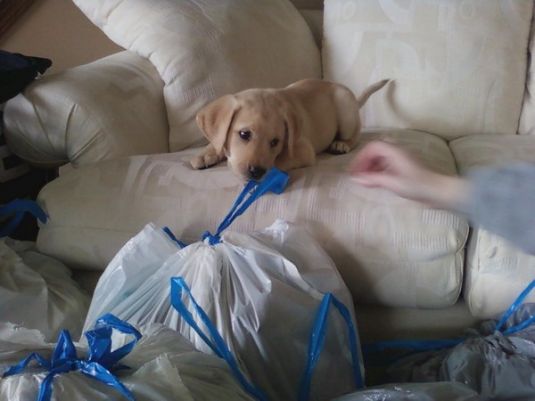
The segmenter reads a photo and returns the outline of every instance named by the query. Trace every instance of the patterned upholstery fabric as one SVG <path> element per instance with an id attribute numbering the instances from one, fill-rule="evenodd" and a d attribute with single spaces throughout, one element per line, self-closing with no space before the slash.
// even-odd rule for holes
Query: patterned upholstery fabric
<path id="1" fill-rule="evenodd" d="M 343 83 L 359 94 L 370 83 L 389 77 L 395 81 L 388 87 L 372 97 L 364 109 L 365 126 L 374 126 L 419 129 L 434 133 L 446 138 L 454 138 L 470 134 L 516 134 L 523 96 L 527 63 L 526 52 L 533 6 L 531 1 L 503 1 L 499 0 L 473 1 L 410 0 L 402 2 L 358 0 L 325 0 L 323 61 L 325 78 Z"/>
<path id="2" fill-rule="evenodd" d="M 535 257 L 525 254 L 503 239 L 482 229 L 474 228 L 469 240 L 465 267 L 464 298 L 473 315 L 482 318 L 490 318 L 504 311 L 534 277 L 535 267 Z M 450 143 L 451 148 L 461 174 L 471 169 L 491 165 L 497 165 L 519 161 L 535 162 L 535 138 L 528 136 L 475 135 L 455 140 Z M 530 302 L 535 302 L 535 294 L 530 296 Z"/>
<path id="3" fill-rule="evenodd" d="M 233 225 L 234 230 L 249 231 L 266 227 L 276 219 L 281 218 L 303 224 L 323 245 L 335 261 L 357 301 L 399 306 L 442 307 L 454 304 L 460 291 L 462 279 L 463 249 L 468 232 L 467 222 L 445 211 L 427 209 L 416 203 L 403 200 L 385 192 L 357 186 L 346 173 L 346 166 L 353 155 L 335 156 L 323 155 L 317 166 L 293 171 L 291 187 L 282 195 L 263 198 Z M 225 165 L 201 171 L 193 171 L 187 163 L 193 151 L 151 156 L 139 156 L 89 165 L 72 171 L 49 184 L 41 193 L 39 199 L 51 218 L 41 229 L 37 244 L 42 252 L 56 256 L 74 266 L 90 269 L 103 269 L 121 245 L 149 222 L 170 227 L 178 237 L 187 242 L 197 241 L 205 230 L 215 228 L 229 209 L 241 186 Z M 455 164 L 447 144 L 436 136 L 414 131 L 383 131 L 364 134 L 362 143 L 375 138 L 389 138 L 418 155 L 425 163 L 442 172 L 455 173 Z"/>

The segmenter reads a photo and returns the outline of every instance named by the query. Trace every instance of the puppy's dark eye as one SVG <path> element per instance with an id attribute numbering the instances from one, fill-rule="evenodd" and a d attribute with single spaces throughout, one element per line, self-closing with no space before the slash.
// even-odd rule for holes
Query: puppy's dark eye
<path id="1" fill-rule="evenodd" d="M 270 143 L 270 145 L 272 148 L 276 147 L 279 143 L 279 139 L 273 139 Z"/>
<path id="2" fill-rule="evenodd" d="M 247 130 L 240 130 L 239 133 L 240 138 L 244 140 L 245 141 L 249 141 L 251 137 L 251 132 Z"/>

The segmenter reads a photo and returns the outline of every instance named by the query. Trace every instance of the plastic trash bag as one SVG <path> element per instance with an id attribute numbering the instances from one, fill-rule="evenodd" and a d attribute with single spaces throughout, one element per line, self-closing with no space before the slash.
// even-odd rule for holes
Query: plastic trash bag
<path id="1" fill-rule="evenodd" d="M 77 337 L 80 336 L 84 320 L 90 301 L 89 296 L 72 280 L 70 270 L 60 262 L 36 251 L 33 243 L 16 241 L 4 237 L 0 242 L 0 322 L 9 322 L 24 327 L 41 331 L 46 340 L 55 340 L 60 330 L 66 328 Z"/>
<path id="2" fill-rule="evenodd" d="M 254 234 L 222 233 L 221 225 L 216 235 L 206 234 L 204 240 L 181 249 L 166 233 L 150 224 L 124 246 L 110 263 L 97 284 L 85 326 L 90 327 L 99 315 L 109 312 L 135 325 L 158 322 L 178 331 L 192 342 L 197 349 L 209 353 L 218 353 L 194 326 L 213 327 L 212 334 L 219 334 L 246 375 L 272 400 L 324 400 L 353 391 L 361 386 L 363 370 L 351 296 L 330 258 L 307 232 L 284 221 L 278 221 L 270 227 Z M 234 207 L 222 224 L 227 227 L 233 220 Z M 172 295 L 170 281 L 176 277 L 174 290 Z M 237 201 L 247 196 L 242 193 Z M 177 313 L 177 304 L 183 313 Z M 199 318 L 205 312 L 206 319 Z M 191 319 L 183 318 L 190 313 Z"/>
<path id="3" fill-rule="evenodd" d="M 393 384 L 385 385 L 371 388 L 338 398 L 333 401 L 479 401 L 480 399 L 477 393 L 461 383 L 445 382 L 440 382 L 436 383 L 415 383 Z"/>
<path id="4" fill-rule="evenodd" d="M 457 345 L 439 350 L 415 353 L 399 360 L 388 369 L 389 379 L 396 382 L 418 382 L 451 381 L 463 383 L 478 393 L 482 400 L 493 400 L 514 401 L 535 400 L 535 328 L 532 324 L 535 320 L 535 304 L 521 305 L 524 299 L 535 286 L 535 280 L 523 292 L 504 315 L 498 320 L 484 322 L 479 330 L 469 332 L 466 338 L 455 340 Z M 426 342 L 420 344 L 425 346 Z"/>
<path id="5" fill-rule="evenodd" d="M 0 373 L 8 375 L 0 380 L 0 401 L 63 401 L 135 400 L 140 401 L 211 401 L 215 400 L 230 401 L 251 401 L 236 382 L 222 360 L 216 357 L 198 352 L 190 343 L 177 333 L 161 325 L 153 325 L 142 329 L 143 336 L 132 327 L 106 315 L 94 329 L 88 332 L 87 342 L 73 344 L 67 332 L 63 332 L 57 344 L 45 343 L 36 330 L 19 329 L 3 324 L 0 328 Z M 31 358 L 37 367 L 26 366 L 18 361 L 33 353 L 39 354 Z M 112 336 L 112 329 L 126 332 L 124 337 Z"/>

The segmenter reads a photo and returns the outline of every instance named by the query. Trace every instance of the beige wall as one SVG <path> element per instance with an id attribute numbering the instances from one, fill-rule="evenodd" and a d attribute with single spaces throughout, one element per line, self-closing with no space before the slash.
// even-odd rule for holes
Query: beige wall
<path id="1" fill-rule="evenodd" d="M 0 49 L 24 54 L 50 58 L 53 62 L 51 72 L 86 63 L 116 52 L 123 50 L 112 42 L 81 13 L 71 0 L 38 0 L 0 39 Z"/>

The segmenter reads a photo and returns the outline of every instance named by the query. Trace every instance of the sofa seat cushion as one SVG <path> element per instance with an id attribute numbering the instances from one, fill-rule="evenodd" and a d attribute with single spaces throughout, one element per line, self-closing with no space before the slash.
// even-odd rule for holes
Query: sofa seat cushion
<path id="1" fill-rule="evenodd" d="M 287 0 L 206 0 L 202 1 L 190 0 L 74 0 L 75 4 L 114 42 L 149 59 L 156 68 L 165 84 L 163 94 L 167 110 L 169 125 L 169 145 L 172 152 L 203 144 L 205 140 L 195 122 L 195 116 L 198 110 L 216 97 L 254 87 L 282 87 L 300 79 L 321 77 L 321 65 L 320 54 L 308 25 L 295 7 Z"/>
<path id="2" fill-rule="evenodd" d="M 449 138 L 485 133 L 516 134 L 526 80 L 528 40 L 533 6 L 532 1 L 472 0 L 409 0 L 403 1 L 325 0 L 324 34 L 322 54 L 325 78 L 345 84 L 357 94 L 373 82 L 386 78 L 394 80 L 390 86 L 370 98 L 363 111 L 365 126 L 374 126 L 419 129 Z"/>
<path id="3" fill-rule="evenodd" d="M 442 210 L 432 210 L 377 189 L 363 188 L 354 183 L 345 171 L 353 154 L 340 156 L 321 155 L 317 166 L 291 171 L 291 185 L 282 196 L 269 195 L 261 199 L 233 223 L 232 230 L 247 231 L 264 228 L 280 218 L 302 224 L 322 243 L 337 265 L 357 301 L 407 307 L 444 307 L 455 303 L 461 290 L 463 250 L 469 227 L 463 219 Z M 170 227 L 178 238 L 188 243 L 197 241 L 205 230 L 214 230 L 226 214 L 241 189 L 241 182 L 223 165 L 200 171 L 193 171 L 187 161 L 198 150 L 189 150 L 177 153 L 146 156 L 138 156 L 84 166 L 69 172 L 47 185 L 39 195 L 39 200 L 50 216 L 49 222 L 41 228 L 38 239 L 39 249 L 79 268 L 102 270 L 122 245 L 148 222 Z M 376 138 L 387 138 L 421 156 L 424 163 L 444 173 L 455 173 L 455 164 L 447 144 L 440 138 L 423 132 L 398 130 L 363 133 L 362 143 Z"/>
<path id="4" fill-rule="evenodd" d="M 473 315 L 482 318 L 491 318 L 504 311 L 535 276 L 535 256 L 527 255 L 505 240 L 483 229 L 475 227 L 472 233 L 468 244 L 465 273 L 464 298 Z M 471 169 L 522 161 L 535 162 L 535 137 L 525 136 L 476 135 L 462 138 L 452 141 L 450 145 L 461 173 L 466 173 Z M 535 293 L 529 297 L 530 302 L 535 302 Z"/>

